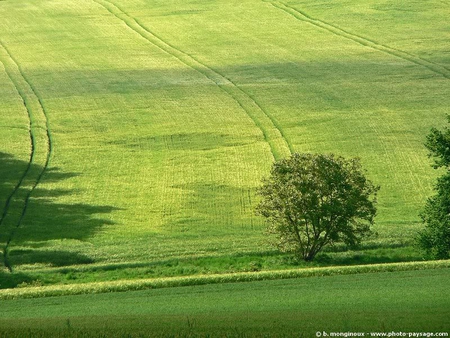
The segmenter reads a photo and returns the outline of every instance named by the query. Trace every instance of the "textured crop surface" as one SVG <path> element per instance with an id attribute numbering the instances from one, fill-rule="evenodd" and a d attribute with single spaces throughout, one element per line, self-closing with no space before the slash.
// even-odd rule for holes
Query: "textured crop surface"
<path id="1" fill-rule="evenodd" d="M 430 271 L 410 271 L 322 277 L 229 284 L 177 287 L 165 289 L 96 295 L 86 295 L 33 299 L 3 300 L 0 316 L 0 336 L 11 337 L 68 337 L 209 337 L 314 337 L 316 332 L 362 332 L 370 337 L 370 332 L 448 332 L 450 325 L 447 320 L 450 315 L 448 279 L 450 275 L 450 269 L 437 269 Z"/>
<path id="2" fill-rule="evenodd" d="M 443 123 L 450 104 L 449 5 L 444 1 L 299 1 L 217 0 L 213 1 L 169 0 L 9 0 L 0 2 L 0 240 L 1 256 L 0 287 L 58 284 L 291 268 L 293 263 L 266 247 L 263 220 L 255 215 L 256 189 L 274 161 L 295 152 L 331 152 L 348 157 L 359 156 L 370 180 L 381 186 L 376 229 L 379 235 L 356 252 L 347 252 L 340 246 L 318 257 L 317 265 L 361 264 L 417 260 L 422 257 L 411 248 L 412 238 L 420 225 L 418 215 L 435 177 L 422 143 L 429 128 Z"/>

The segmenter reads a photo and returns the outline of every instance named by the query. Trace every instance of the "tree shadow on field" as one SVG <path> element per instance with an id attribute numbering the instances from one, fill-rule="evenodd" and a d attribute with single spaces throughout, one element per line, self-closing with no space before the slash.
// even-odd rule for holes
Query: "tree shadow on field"
<path id="1" fill-rule="evenodd" d="M 21 284 L 31 284 L 36 281 L 35 280 L 34 278 L 26 274 L 22 273 L 12 273 L 0 270 L 0 289 L 12 288 L 16 287 Z"/>
<path id="2" fill-rule="evenodd" d="M 392 263 L 415 261 L 423 260 L 421 254 L 417 251 L 412 243 L 404 242 L 400 241 L 396 242 L 387 242 L 385 243 L 376 241 L 378 242 L 367 242 L 362 244 L 355 248 L 350 248 L 343 244 L 327 248 L 317 255 L 315 263 L 321 266 L 352 265 Z"/>
<path id="3" fill-rule="evenodd" d="M 68 266 L 79 264 L 88 264 L 94 262 L 92 258 L 86 255 L 78 248 L 74 247 L 65 249 L 65 240 L 74 240 L 82 242 L 91 236 L 104 226 L 115 224 L 103 216 L 119 209 L 112 206 L 99 205 L 59 203 L 57 198 L 75 193 L 71 190 L 53 190 L 40 188 L 40 184 L 57 182 L 75 177 L 78 173 L 67 173 L 54 168 L 45 171 L 40 183 L 32 193 L 27 204 L 25 216 L 20 220 L 25 205 L 26 197 L 43 167 L 20 160 L 7 153 L 0 152 L 0 246 L 1 250 L 0 265 L 0 288 L 13 287 L 22 282 L 29 282 L 30 277 L 25 274 L 17 273 L 10 273 L 5 269 L 1 273 L 1 266 L 5 267 L 5 248 L 9 242 L 6 258 L 13 271 L 20 265 Z M 49 241 L 57 241 L 61 242 L 57 249 L 49 246 Z"/>

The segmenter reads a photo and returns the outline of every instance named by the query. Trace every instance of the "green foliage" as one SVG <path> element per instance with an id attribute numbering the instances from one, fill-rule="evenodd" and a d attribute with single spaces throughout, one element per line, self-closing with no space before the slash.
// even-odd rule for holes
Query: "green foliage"
<path id="1" fill-rule="evenodd" d="M 379 189 L 366 179 L 361 167 L 359 159 L 353 159 L 347 160 L 342 157 L 333 155 L 325 155 L 301 154 L 295 153 L 290 158 L 281 160 L 274 164 L 269 178 L 263 180 L 263 185 L 259 192 L 263 199 L 257 207 L 257 213 L 267 218 L 269 222 L 268 232 L 277 235 L 276 245 L 284 251 L 296 253 L 306 261 L 311 261 L 323 247 L 340 242 L 353 246 L 359 244 L 362 239 L 370 234 L 376 212 L 376 194 Z"/>
<path id="2" fill-rule="evenodd" d="M 448 170 L 450 169 L 450 129 L 446 126 L 442 131 L 438 129 L 433 127 L 428 135 L 427 134 L 425 145 L 429 152 L 429 157 L 433 158 L 435 162 L 433 168 L 437 169 L 442 167 Z M 450 115 L 447 115 L 448 122 L 450 122 Z"/>
<path id="3" fill-rule="evenodd" d="M 450 257 L 450 128 L 444 128 L 443 132 L 433 127 L 427 137 L 425 145 L 430 152 L 430 157 L 434 157 L 434 169 L 443 168 L 447 171 L 442 176 L 438 178 L 435 187 L 436 194 L 427 199 L 424 209 L 421 214 L 422 220 L 426 227 L 418 235 L 418 246 L 425 251 L 428 256 L 437 259 L 446 259 Z M 448 119 L 450 123 L 450 115 Z"/>

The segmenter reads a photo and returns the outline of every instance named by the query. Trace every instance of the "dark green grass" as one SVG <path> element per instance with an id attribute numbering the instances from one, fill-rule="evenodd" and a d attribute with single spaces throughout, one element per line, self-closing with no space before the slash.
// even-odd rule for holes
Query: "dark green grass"
<path id="1" fill-rule="evenodd" d="M 71 335 L 75 337 L 97 336 L 102 337 L 150 336 L 290 336 L 300 336 L 313 337 L 316 331 L 355 331 L 370 332 L 375 331 L 388 332 L 392 331 L 415 332 L 448 332 L 450 328 L 450 292 L 448 286 L 450 269 L 430 270 L 304 278 L 298 279 L 180 287 L 133 292 L 12 300 L 2 300 L 2 310 L 0 314 L 0 336 L 11 337 L 63 337 Z"/>
<path id="2" fill-rule="evenodd" d="M 111 280 L 152 278 L 208 274 L 265 271 L 298 268 L 305 268 L 347 265 L 373 264 L 418 261 L 422 260 L 422 256 L 411 243 L 384 243 L 370 242 L 363 245 L 357 250 L 349 250 L 344 246 L 337 246 L 325 249 L 323 253 L 319 254 L 314 262 L 305 262 L 293 255 L 288 255 L 275 251 L 250 252 L 231 255 L 206 256 L 162 259 L 151 262 L 126 262 L 115 264 L 94 264 L 84 255 L 69 255 L 65 252 L 47 251 L 40 252 L 43 256 L 36 256 L 33 251 L 27 255 L 23 252 L 19 253 L 22 260 L 28 257 L 34 261 L 41 260 L 54 262 L 54 268 L 31 270 L 9 274 L 0 274 L 0 288 L 6 288 L 42 285 L 67 284 L 107 281 Z M 68 267 L 70 260 L 73 260 L 73 265 Z"/>
<path id="3" fill-rule="evenodd" d="M 345 247 L 335 250 L 328 250 L 318 256 L 315 262 L 307 263 L 291 255 L 282 254 L 278 252 L 262 252 L 223 256 L 197 257 L 178 259 L 169 259 L 151 262 L 135 262 L 116 264 L 102 264 L 98 265 L 87 262 L 83 265 L 64 266 L 47 269 L 32 270 L 25 273 L 20 272 L 0 275 L 0 288 L 12 288 L 17 286 L 67 284 L 106 281 L 110 280 L 152 278 L 208 274 L 279 270 L 297 268 L 303 268 L 349 265 L 372 264 L 417 261 L 421 259 L 420 253 L 412 246 L 399 245 L 376 247 L 366 246 L 357 251 L 345 251 Z M 59 259 L 65 263 L 74 256 L 67 257 L 62 253 L 50 251 L 47 255 L 53 255 L 53 261 Z"/>

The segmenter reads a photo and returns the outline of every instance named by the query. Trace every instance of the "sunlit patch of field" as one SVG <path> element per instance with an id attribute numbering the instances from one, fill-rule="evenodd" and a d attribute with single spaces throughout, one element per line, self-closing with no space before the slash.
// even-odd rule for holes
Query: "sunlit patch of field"
<path id="1" fill-rule="evenodd" d="M 448 7 L 443 1 L 396 3 L 377 1 L 260 1 L 125 1 L 119 0 L 45 1 L 0 1 L 0 154 L 1 158 L 0 207 L 5 217 L 0 232 L 3 265 L 15 274 L 5 273 L 3 287 L 26 283 L 51 284 L 99 280 L 277 269 L 299 264 L 268 250 L 263 233 L 264 223 L 253 212 L 257 200 L 256 189 L 274 160 L 295 151 L 327 152 L 360 157 L 370 179 L 381 186 L 376 230 L 379 235 L 356 252 L 345 252 L 343 247 L 333 248 L 320 258 L 317 265 L 376 263 L 421 259 L 411 246 L 413 237 L 420 224 L 418 214 L 436 178 L 422 144 L 430 127 L 442 125 L 450 103 L 447 17 Z M 36 135 L 36 146 L 32 146 L 31 134 Z"/>

